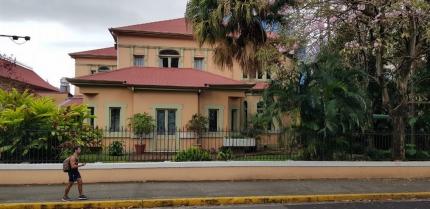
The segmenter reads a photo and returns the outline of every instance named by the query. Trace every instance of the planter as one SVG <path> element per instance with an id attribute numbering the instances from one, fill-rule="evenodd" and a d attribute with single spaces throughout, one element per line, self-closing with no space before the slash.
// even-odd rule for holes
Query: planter
<path id="1" fill-rule="evenodd" d="M 256 145 L 256 140 L 253 138 L 229 138 L 225 137 L 223 141 L 223 146 L 226 147 L 255 147 Z"/>
<path id="2" fill-rule="evenodd" d="M 146 144 L 137 144 L 133 145 L 135 146 L 136 153 L 138 154 L 142 154 L 144 153 L 146 148 Z"/>

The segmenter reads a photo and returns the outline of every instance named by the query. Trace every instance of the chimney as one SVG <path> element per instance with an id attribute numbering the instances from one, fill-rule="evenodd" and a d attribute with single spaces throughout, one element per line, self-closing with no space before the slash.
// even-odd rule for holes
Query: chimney
<path id="1" fill-rule="evenodd" d="M 62 79 L 61 77 L 60 84 L 60 91 L 63 93 L 70 93 L 70 85 L 68 81 L 67 81 L 65 77 L 63 77 Z"/>

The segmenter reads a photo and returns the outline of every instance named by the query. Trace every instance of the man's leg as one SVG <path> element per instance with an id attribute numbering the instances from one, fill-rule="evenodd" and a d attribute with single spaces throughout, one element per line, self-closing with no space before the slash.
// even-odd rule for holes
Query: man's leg
<path id="1" fill-rule="evenodd" d="M 69 182 L 66 186 L 64 194 L 64 197 L 67 197 L 71 188 L 72 187 L 74 182 Z"/>
<path id="2" fill-rule="evenodd" d="M 82 185 L 83 183 L 81 178 L 78 178 L 77 181 L 78 185 L 78 189 L 80 197 L 82 194 L 83 196 L 83 190 Z"/>

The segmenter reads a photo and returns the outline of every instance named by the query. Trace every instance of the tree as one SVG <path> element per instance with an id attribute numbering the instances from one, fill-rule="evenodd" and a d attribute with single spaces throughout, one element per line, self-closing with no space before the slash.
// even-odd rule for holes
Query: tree
<path id="1" fill-rule="evenodd" d="M 186 126 L 188 130 L 192 131 L 197 135 L 198 141 L 198 142 L 196 143 L 201 144 L 201 138 L 203 134 L 207 131 L 208 123 L 209 123 L 208 118 L 199 114 L 194 114 L 190 120 L 188 122 Z"/>
<path id="2" fill-rule="evenodd" d="M 86 146 L 93 143 L 101 138 L 101 133 L 97 130 L 93 130 L 85 121 L 91 117 L 86 106 L 80 105 L 63 108 L 59 108 L 54 101 L 46 97 L 38 97 L 31 94 L 26 91 L 22 92 L 13 89 L 9 91 L 0 90 L 0 151 L 3 156 L 17 156 L 30 158 L 32 153 L 44 153 L 44 156 L 36 155 L 32 156 L 44 157 L 50 160 L 58 158 L 62 151 L 66 151 L 70 146 L 77 145 Z"/>
<path id="3" fill-rule="evenodd" d="M 374 95 L 373 110 L 390 115 L 393 126 L 393 159 L 405 159 L 405 133 L 409 116 L 409 105 L 411 101 L 411 78 L 420 70 L 419 66 L 428 61 L 426 55 L 430 49 L 429 41 L 430 35 L 430 3 L 424 0 L 404 1 L 385 1 L 373 0 L 371 1 L 337 1 L 338 6 L 330 7 L 324 14 L 330 18 L 334 16 L 337 20 L 332 23 L 333 37 L 342 38 L 343 45 L 338 44 L 338 48 L 344 53 L 345 59 L 351 67 L 359 67 L 367 73 L 369 78 L 368 89 L 375 92 L 368 92 Z"/>
<path id="4" fill-rule="evenodd" d="M 400 0 L 370 0 L 366 1 L 358 0 L 337 0 L 333 1 L 323 0 L 300 1 L 300 3 L 284 1 L 212 1 L 196 0 L 191 2 L 187 8 L 187 16 L 196 28 L 203 26 L 205 33 L 196 32 L 196 37 L 201 42 L 216 43 L 226 49 L 232 50 L 230 54 L 215 51 L 216 56 L 221 56 L 228 60 L 233 58 L 238 60 L 241 65 L 247 69 L 262 63 L 258 58 L 272 56 L 255 55 L 260 52 L 267 55 L 279 54 L 272 48 L 274 47 L 283 55 L 294 54 L 289 52 L 291 47 L 284 42 L 278 43 L 272 43 L 262 38 L 257 39 L 249 38 L 250 34 L 259 35 L 255 33 L 242 33 L 243 27 L 248 28 L 244 31 L 259 31 L 259 26 L 255 24 L 238 24 L 237 20 L 243 20 L 247 23 L 252 23 L 246 15 L 236 8 L 249 8 L 245 11 L 256 11 L 251 19 L 271 23 L 279 28 L 276 32 L 285 30 L 287 35 L 295 37 L 298 41 L 299 48 L 304 48 L 306 59 L 311 60 L 320 53 L 322 48 L 329 46 L 334 51 L 341 51 L 344 59 L 346 69 L 359 69 L 368 75 L 364 85 L 371 99 L 371 105 L 372 113 L 389 114 L 393 127 L 393 142 L 392 153 L 394 159 L 405 159 L 405 133 L 410 112 L 412 77 L 420 70 L 419 66 L 428 65 L 430 46 L 430 2 L 423 0 L 404 1 Z M 270 65 L 280 69 L 288 69 L 280 56 L 275 56 Z M 280 71 L 277 78 L 287 85 L 295 74 L 284 76 L 285 71 Z M 204 15 L 196 8 L 199 4 L 209 12 Z M 231 14 L 233 25 L 221 24 L 223 19 L 229 20 Z M 235 44 L 234 40 L 242 40 L 245 45 Z M 251 2 L 255 4 L 248 7 L 240 6 Z M 239 7 L 224 7 L 224 5 L 239 5 Z M 253 49 L 256 54 L 247 53 Z M 273 17 L 269 14 L 279 14 Z M 294 59 L 298 56 L 288 56 Z M 261 50 L 267 48 L 271 50 Z"/>
<path id="5" fill-rule="evenodd" d="M 247 71 L 254 70 L 260 64 L 256 58 L 256 53 L 260 47 L 264 46 L 267 40 L 267 30 L 274 28 L 283 20 L 282 15 L 277 12 L 289 4 L 293 4 L 293 0 L 280 0 L 276 1 L 258 0 L 249 0 L 245 1 L 231 0 L 190 0 L 187 4 L 185 16 L 192 25 L 195 37 L 201 46 L 206 43 L 215 47 L 215 60 L 220 66 L 232 68 L 234 60 L 238 61 L 242 68 Z"/>

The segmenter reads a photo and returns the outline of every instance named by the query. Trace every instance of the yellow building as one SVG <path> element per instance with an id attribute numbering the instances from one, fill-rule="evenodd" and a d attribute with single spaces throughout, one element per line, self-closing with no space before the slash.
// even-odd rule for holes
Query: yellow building
<path id="1" fill-rule="evenodd" d="M 264 73 L 255 72 L 245 75 L 236 63 L 232 69 L 222 69 L 214 63 L 213 56 L 214 51 L 211 47 L 206 45 L 199 47 L 198 43 L 193 39 L 192 30 L 188 27 L 184 18 L 168 20 L 108 29 L 115 40 L 114 47 L 71 53 L 70 56 L 75 59 L 75 77 L 67 80 L 76 86 L 75 94 L 83 99 L 83 103 L 87 104 L 96 117 L 93 125 L 115 132 L 128 125 L 128 120 L 133 114 L 146 112 L 155 117 L 158 131 L 168 133 L 184 127 L 194 114 L 199 113 L 209 118 L 209 131 L 224 130 L 239 130 L 247 126 L 247 122 L 259 109 L 258 103 L 261 98 L 261 93 L 267 86 L 268 76 Z"/>

